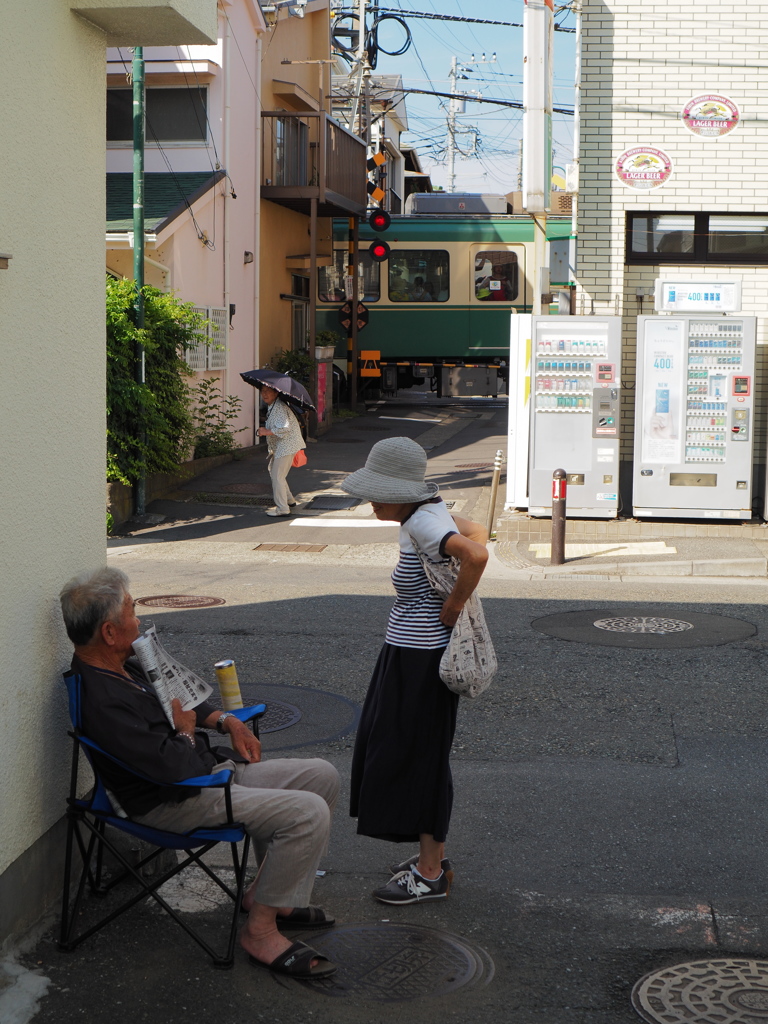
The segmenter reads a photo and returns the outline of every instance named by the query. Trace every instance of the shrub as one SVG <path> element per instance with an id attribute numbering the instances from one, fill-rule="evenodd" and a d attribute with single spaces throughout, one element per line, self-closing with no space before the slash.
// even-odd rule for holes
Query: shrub
<path id="1" fill-rule="evenodd" d="M 184 359 L 184 351 L 199 341 L 199 331 L 206 323 L 189 303 L 182 303 L 173 296 L 148 286 L 144 288 L 145 308 L 145 327 L 138 330 L 131 318 L 135 289 L 133 281 L 108 279 L 106 288 L 107 336 L 107 480 L 131 484 L 144 474 L 171 471 L 188 457 L 193 443 L 193 425 L 190 411 L 187 378 L 192 375 Z M 145 384 L 135 381 L 134 347 L 139 340 L 145 351 Z"/>
<path id="2" fill-rule="evenodd" d="M 218 385 L 218 378 L 201 379 L 191 394 L 195 405 L 193 413 L 194 447 L 194 458 L 201 458 L 229 453 L 237 447 L 235 434 L 247 429 L 231 430 L 228 424 L 237 417 L 242 403 L 238 397 L 233 395 L 223 396 Z"/>

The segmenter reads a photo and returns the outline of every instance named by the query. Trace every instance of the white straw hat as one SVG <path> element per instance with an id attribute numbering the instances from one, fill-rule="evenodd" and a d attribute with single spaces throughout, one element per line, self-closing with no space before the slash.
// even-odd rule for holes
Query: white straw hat
<path id="1" fill-rule="evenodd" d="M 365 467 L 353 473 L 342 482 L 341 489 L 350 495 L 382 503 L 407 503 L 423 501 L 435 496 L 439 489 L 437 484 L 425 482 L 427 463 L 427 452 L 415 441 L 406 437 L 392 437 L 377 442 L 372 448 L 366 461 Z"/>

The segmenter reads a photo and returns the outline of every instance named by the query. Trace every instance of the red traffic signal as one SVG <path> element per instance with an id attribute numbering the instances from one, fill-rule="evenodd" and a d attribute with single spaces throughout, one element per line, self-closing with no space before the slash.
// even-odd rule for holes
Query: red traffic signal
<path id="1" fill-rule="evenodd" d="M 386 261 L 388 259 L 390 252 L 390 247 L 387 242 L 380 240 L 375 240 L 369 247 L 368 251 L 372 260 L 378 263 Z"/>
<path id="2" fill-rule="evenodd" d="M 374 231 L 379 232 L 387 230 L 391 223 L 391 216 L 384 210 L 379 209 L 373 211 L 368 218 L 368 224 Z"/>

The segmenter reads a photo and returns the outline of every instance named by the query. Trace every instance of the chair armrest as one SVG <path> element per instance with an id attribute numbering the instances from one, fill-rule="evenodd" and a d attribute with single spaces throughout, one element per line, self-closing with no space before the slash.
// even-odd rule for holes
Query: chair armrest
<path id="1" fill-rule="evenodd" d="M 177 782 L 163 785 L 169 785 L 193 787 L 203 788 L 220 787 L 229 784 L 234 774 L 233 769 L 221 769 L 223 770 L 208 775 L 180 780 Z"/>
<path id="2" fill-rule="evenodd" d="M 266 711 L 266 706 L 263 702 L 254 706 L 246 708 L 233 709 L 230 713 L 236 717 L 242 722 L 247 722 L 257 717 L 261 717 Z"/>
<path id="3" fill-rule="evenodd" d="M 224 769 L 218 772 L 208 775 L 179 780 L 175 782 L 159 781 L 129 765 L 105 751 L 102 747 L 79 732 L 75 731 L 69 733 L 77 742 L 106 758 L 136 777 L 164 788 L 178 786 L 196 787 L 200 788 L 221 787 L 229 784 L 234 773 L 231 769 Z"/>

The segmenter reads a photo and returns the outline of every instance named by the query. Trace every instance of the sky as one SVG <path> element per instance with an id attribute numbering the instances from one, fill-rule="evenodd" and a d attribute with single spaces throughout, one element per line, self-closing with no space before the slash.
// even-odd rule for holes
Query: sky
<path id="1" fill-rule="evenodd" d="M 524 0 L 486 0 L 482 5 L 470 0 L 379 0 L 380 9 L 401 10 L 412 34 L 412 45 L 402 56 L 388 56 L 380 52 L 375 74 L 401 74 L 406 87 L 449 92 L 451 60 L 454 55 L 463 69 L 471 69 L 456 87 L 481 91 L 484 97 L 522 102 L 523 28 L 410 18 L 407 11 L 523 23 Z M 455 191 L 506 193 L 517 189 L 519 141 L 522 134 L 522 110 L 467 101 L 465 113 L 458 116 L 457 142 L 466 155 L 457 158 Z M 406 98 L 410 132 L 401 141 L 414 145 L 435 186 L 447 187 L 448 171 L 445 157 L 447 100 L 410 93 Z M 555 32 L 553 106 L 573 107 L 574 34 Z M 554 166 L 564 169 L 572 159 L 573 134 L 570 116 L 555 114 L 553 122 Z M 379 45 L 392 50 L 399 49 L 406 37 L 403 28 L 394 22 L 384 23 L 379 30 Z M 567 8 L 556 14 L 555 22 L 569 28 L 575 27 L 575 17 Z"/>

